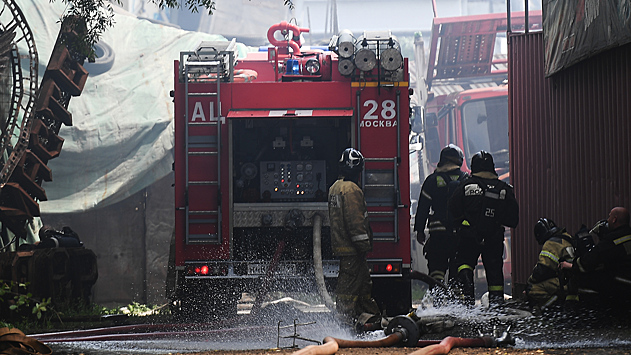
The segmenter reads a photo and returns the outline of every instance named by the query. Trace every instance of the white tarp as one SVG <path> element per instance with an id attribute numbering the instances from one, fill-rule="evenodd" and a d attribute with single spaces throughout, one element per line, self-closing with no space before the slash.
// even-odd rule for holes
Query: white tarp
<path id="1" fill-rule="evenodd" d="M 216 0 L 216 8 L 211 16 L 205 12 L 201 11 L 200 21 L 198 31 L 210 33 L 219 33 L 229 37 L 240 37 L 259 38 L 263 41 L 267 41 L 267 30 L 274 24 L 292 17 L 292 13 L 288 6 L 284 6 L 284 1 L 278 0 L 250 0 L 246 1 L 224 0 Z"/>
<path id="2" fill-rule="evenodd" d="M 173 90 L 174 60 L 179 58 L 179 52 L 194 50 L 202 40 L 224 40 L 222 36 L 186 31 L 149 22 L 117 9 L 114 27 L 107 30 L 101 39 L 112 48 L 115 56 L 114 64 L 107 72 L 94 76 L 89 76 L 81 96 L 72 98 L 68 109 L 73 114 L 73 127 L 62 126 L 59 135 L 65 139 L 60 156 L 48 162 L 54 180 L 43 184 L 49 201 L 40 202 L 41 213 L 64 213 L 77 212 L 118 202 L 150 185 L 168 174 L 172 170 L 174 137 L 173 132 L 173 103 L 169 93 Z M 22 10 L 34 35 L 39 56 L 41 79 L 59 31 L 59 20 L 65 8 L 63 1 L 35 0 L 18 0 L 18 5 Z M 239 45 L 240 55 L 245 55 L 245 46 Z"/>

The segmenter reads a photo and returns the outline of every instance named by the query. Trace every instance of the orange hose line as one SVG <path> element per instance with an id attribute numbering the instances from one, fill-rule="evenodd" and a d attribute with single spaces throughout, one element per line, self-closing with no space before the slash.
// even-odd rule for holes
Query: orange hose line
<path id="1" fill-rule="evenodd" d="M 333 338 L 327 337 L 325 340 L 324 344 L 320 345 L 310 345 L 304 348 L 292 353 L 292 355 L 331 355 L 336 353 L 339 348 L 338 344 Z M 329 339 L 329 341 L 326 340 Z"/>
<path id="2" fill-rule="evenodd" d="M 493 339 L 487 337 L 473 338 L 465 338 L 453 337 L 447 336 L 449 337 L 444 338 L 440 343 L 432 345 L 427 346 L 411 353 L 408 355 L 441 355 L 448 354 L 450 350 L 454 347 L 491 347 L 493 344 Z"/>
<path id="3" fill-rule="evenodd" d="M 310 345 L 291 354 L 293 355 L 330 355 L 335 354 L 339 348 L 369 348 L 390 347 L 399 343 L 402 339 L 402 334 L 399 332 L 395 332 L 384 338 L 378 340 L 370 341 L 349 340 L 339 339 L 328 336 L 324 338 L 324 344 L 320 345 Z"/>
<path id="4" fill-rule="evenodd" d="M 339 344 L 339 348 L 369 348 L 390 347 L 395 345 L 402 341 L 403 335 L 399 332 L 395 332 L 384 338 L 377 340 L 370 341 L 358 340 L 348 340 L 340 339 L 329 337 L 324 338 L 324 342 L 334 341 Z"/>
<path id="5" fill-rule="evenodd" d="M 330 337 L 325 337 L 323 345 L 310 345 L 291 354 L 293 355 L 332 355 L 336 353 L 339 348 L 368 348 L 391 347 L 401 342 L 403 335 L 399 332 L 395 332 L 384 338 L 372 341 L 347 340 Z M 451 349 L 455 347 L 490 347 L 494 346 L 494 340 L 488 337 L 470 338 L 466 338 L 452 337 L 448 336 L 438 343 L 435 341 L 419 341 L 419 346 L 428 345 L 409 354 L 410 355 L 441 355 L 448 354 Z"/>

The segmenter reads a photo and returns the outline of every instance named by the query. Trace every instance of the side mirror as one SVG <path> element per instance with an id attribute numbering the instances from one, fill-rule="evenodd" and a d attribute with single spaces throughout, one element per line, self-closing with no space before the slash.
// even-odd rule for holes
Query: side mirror
<path id="1" fill-rule="evenodd" d="M 423 127 L 423 123 L 422 119 L 423 113 L 423 107 L 419 106 L 413 106 L 411 107 L 410 108 L 410 123 L 411 131 L 415 133 L 422 133 L 424 132 Z"/>
<path id="2" fill-rule="evenodd" d="M 409 147 L 409 151 L 410 153 L 423 150 L 423 138 L 419 135 L 415 134 L 410 136 Z"/>

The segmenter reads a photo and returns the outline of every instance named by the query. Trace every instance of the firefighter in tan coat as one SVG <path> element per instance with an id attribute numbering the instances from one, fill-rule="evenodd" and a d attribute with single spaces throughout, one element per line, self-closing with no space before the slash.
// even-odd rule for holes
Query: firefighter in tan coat
<path id="1" fill-rule="evenodd" d="M 328 204 L 330 223 L 332 249 L 335 256 L 339 257 L 340 265 L 336 291 L 336 309 L 345 322 L 354 324 L 359 327 L 369 321 L 373 321 L 375 315 L 379 315 L 380 311 L 376 302 L 372 297 L 372 283 L 366 259 L 366 253 L 372 250 L 372 231 L 368 223 L 366 203 L 363 192 L 358 185 L 359 178 L 364 166 L 364 158 L 358 150 L 349 147 L 343 153 L 339 162 L 340 168 L 340 178 L 329 188 Z"/>
<path id="2" fill-rule="evenodd" d="M 535 226 L 534 231 L 535 237 L 537 241 L 542 248 L 539 254 L 538 261 L 527 281 L 526 294 L 528 300 L 533 306 L 544 309 L 554 305 L 560 305 L 564 301 L 567 306 L 571 308 L 571 303 L 575 304 L 578 300 L 578 291 L 573 282 L 565 272 L 559 268 L 559 264 L 564 261 L 573 260 L 575 253 L 572 241 L 572 236 L 568 234 L 564 228 L 559 228 L 551 219 L 545 218 L 540 218 Z"/>

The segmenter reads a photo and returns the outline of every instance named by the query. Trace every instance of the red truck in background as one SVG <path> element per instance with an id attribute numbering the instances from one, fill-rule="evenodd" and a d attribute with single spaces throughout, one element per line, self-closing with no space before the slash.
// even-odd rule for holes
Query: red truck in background
<path id="1" fill-rule="evenodd" d="M 327 191 L 338 176 L 338 160 L 346 147 L 358 148 L 366 158 L 362 182 L 374 236 L 374 249 L 368 256 L 373 282 L 373 295 L 384 312 L 389 315 L 408 313 L 411 306 L 409 204 L 409 167 L 407 151 L 409 128 L 409 99 L 407 59 L 402 58 L 397 39 L 388 32 L 366 32 L 357 39 L 347 30 L 332 38 L 328 49 L 302 49 L 299 35 L 308 30 L 283 22 L 271 27 L 267 37 L 273 46 L 237 59 L 233 42 L 203 42 L 197 49 L 181 53 L 174 66 L 175 138 L 175 233 L 172 247 L 174 276 L 170 292 L 174 312 L 184 315 L 236 315 L 236 304 L 243 291 L 262 297 L 270 290 L 317 290 L 326 301 L 327 293 L 333 290 L 339 266 L 331 251 L 328 220 Z"/>
<path id="2" fill-rule="evenodd" d="M 436 168 L 442 147 L 452 143 L 462 148 L 464 155 L 463 170 L 469 171 L 468 165 L 472 156 L 481 149 L 492 153 L 499 179 L 510 182 L 509 159 L 508 113 L 508 72 L 506 54 L 501 54 L 509 21 L 505 13 L 442 18 L 434 18 L 425 78 L 417 79 L 419 86 L 419 107 L 414 108 L 413 126 L 413 141 L 423 149 L 418 152 L 419 185 Z M 513 31 L 540 29 L 542 24 L 541 11 L 529 12 L 528 23 L 524 12 L 510 14 L 510 24 Z M 510 229 L 505 232 L 504 272 L 506 293 L 511 294 Z M 486 279 L 481 260 L 476 267 L 476 296 L 480 297 L 486 290 Z M 424 60 L 423 41 L 416 39 L 416 54 Z M 425 72 L 421 67 L 416 73 Z"/>

